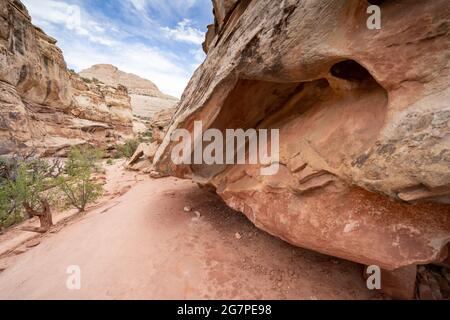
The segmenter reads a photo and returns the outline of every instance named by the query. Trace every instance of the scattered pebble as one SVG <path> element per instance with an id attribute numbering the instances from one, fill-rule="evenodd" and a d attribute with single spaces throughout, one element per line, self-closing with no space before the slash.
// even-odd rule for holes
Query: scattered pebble
<path id="1" fill-rule="evenodd" d="M 192 210 L 192 208 L 188 206 L 185 206 L 184 209 L 185 212 L 191 212 Z"/>
<path id="2" fill-rule="evenodd" d="M 239 240 L 240 239 L 243 237 L 240 235 L 241 234 L 237 232 L 235 235 L 235 238 Z"/>
<path id="3" fill-rule="evenodd" d="M 192 221 L 196 222 L 200 220 L 201 215 L 199 211 L 195 211 L 194 214 L 195 212 L 195 217 L 192 218 Z"/>
<path id="4" fill-rule="evenodd" d="M 151 171 L 150 173 L 150 177 L 156 179 L 162 178 L 163 176 L 162 174 L 156 171 Z"/>

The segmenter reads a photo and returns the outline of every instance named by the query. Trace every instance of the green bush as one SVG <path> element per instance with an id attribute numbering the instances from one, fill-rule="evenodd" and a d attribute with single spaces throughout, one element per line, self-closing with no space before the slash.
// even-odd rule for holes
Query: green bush
<path id="1" fill-rule="evenodd" d="M 100 170 L 100 168 L 98 164 L 102 156 L 100 151 L 87 147 L 81 148 L 74 147 L 69 153 L 64 170 L 64 175 L 60 176 L 57 183 L 65 195 L 68 203 L 76 208 L 81 212 L 84 212 L 87 204 L 96 200 L 102 195 L 102 185 L 92 181 L 92 177 L 93 173 Z"/>
<path id="2" fill-rule="evenodd" d="M 29 231 L 46 232 L 53 225 L 51 207 L 56 206 L 65 207 L 72 206 L 83 212 L 87 204 L 96 200 L 102 193 L 102 186 L 92 181 L 94 173 L 101 172 L 99 161 L 103 155 L 101 151 L 90 148 L 72 148 L 64 165 L 59 159 L 51 163 L 40 159 L 32 159 L 28 157 L 15 157 L 11 159 L 0 159 L 0 230 L 11 226 L 29 217 L 38 216 L 42 227 Z"/>
<path id="3" fill-rule="evenodd" d="M 135 152 L 141 142 L 139 139 L 128 139 L 130 140 L 126 140 L 124 144 L 117 145 L 116 147 L 116 151 L 115 158 L 121 158 L 125 157 L 126 158 L 130 158 Z"/>
<path id="4" fill-rule="evenodd" d="M 55 193 L 49 191 L 57 186 L 54 174 L 58 167 L 55 165 L 51 166 L 48 162 L 38 159 L 27 159 L 16 157 L 6 162 L 2 162 L 2 178 L 0 186 L 0 227 L 6 228 L 27 218 L 35 216 L 39 216 L 44 220 L 44 215 L 51 215 L 48 209 L 49 204 L 54 200 Z M 52 219 L 47 217 L 49 224 Z"/>
<path id="5" fill-rule="evenodd" d="M 150 129 L 149 129 L 144 133 L 143 137 L 144 135 L 144 139 L 148 139 L 150 143 L 151 142 L 153 141 L 153 131 Z"/>
<path id="6" fill-rule="evenodd" d="M 81 77 L 81 80 L 86 83 L 91 84 L 93 81 L 91 79 L 87 78 Z"/>
<path id="7" fill-rule="evenodd" d="M 20 222 L 24 219 L 23 210 L 17 210 L 17 206 L 12 206 L 13 199 L 11 199 L 7 185 L 3 182 L 0 186 L 0 230 L 7 228 L 15 224 Z"/>

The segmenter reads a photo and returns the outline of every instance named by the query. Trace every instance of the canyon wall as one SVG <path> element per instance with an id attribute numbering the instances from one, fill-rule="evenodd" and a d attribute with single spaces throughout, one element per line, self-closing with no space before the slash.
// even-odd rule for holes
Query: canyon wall
<path id="1" fill-rule="evenodd" d="M 106 64 L 99 64 L 82 71 L 79 73 L 81 77 L 91 80 L 97 80 L 108 85 L 115 86 L 121 85 L 127 88 L 131 99 L 131 105 L 134 119 L 133 124 L 135 133 L 142 133 L 148 130 L 152 125 L 153 118 L 160 112 L 164 112 L 164 110 L 171 109 L 178 103 L 178 99 L 174 97 L 162 93 L 154 83 L 149 80 L 140 77 L 136 75 L 124 72 L 114 66 Z"/>
<path id="2" fill-rule="evenodd" d="M 20 151 L 35 151 L 42 155 L 56 155 L 65 153 L 70 146 L 83 144 L 102 145 L 109 143 L 114 143 L 132 135 L 132 119 L 131 100 L 124 86 L 112 86 L 100 83 L 89 83 L 83 80 L 76 74 L 68 70 L 61 51 L 56 45 L 56 40 L 45 34 L 43 30 L 33 26 L 29 13 L 23 4 L 18 0 L 0 0 L 0 155 L 9 154 Z"/>
<path id="3" fill-rule="evenodd" d="M 372 30 L 367 27 L 369 0 L 286 0 L 282 1 L 262 0 L 214 0 L 215 24 L 209 26 L 204 48 L 208 55 L 206 60 L 195 73 L 184 93 L 168 132 L 156 155 L 154 163 L 160 171 L 184 178 L 189 178 L 217 192 L 229 206 L 243 213 L 258 227 L 295 245 L 368 265 L 375 264 L 387 270 L 439 261 L 447 257 L 450 238 L 450 81 L 449 73 L 450 39 L 449 33 L 450 9 L 446 0 L 424 1 L 391 0 L 377 1 L 381 9 L 382 29 Z M 203 130 L 214 128 L 224 133 L 226 129 L 278 129 L 280 133 L 280 157 L 278 174 L 262 177 L 259 165 L 175 165 L 171 160 L 171 152 L 178 143 L 170 140 L 175 129 L 184 128 L 193 133 L 194 121 L 203 121 Z"/>

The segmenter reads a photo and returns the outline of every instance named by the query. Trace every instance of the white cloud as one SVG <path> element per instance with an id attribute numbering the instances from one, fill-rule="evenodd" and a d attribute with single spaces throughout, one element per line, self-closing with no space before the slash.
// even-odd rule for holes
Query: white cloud
<path id="1" fill-rule="evenodd" d="M 135 9 L 139 10 L 143 10 L 145 9 L 147 5 L 147 1 L 145 0 L 128 0 L 135 8 Z"/>
<path id="2" fill-rule="evenodd" d="M 200 49 L 193 49 L 189 51 L 192 56 L 193 56 L 194 60 L 193 62 L 197 65 L 202 63 L 205 60 L 206 56 L 206 55 L 203 50 L 203 49 L 198 48 Z"/>
<path id="3" fill-rule="evenodd" d="M 184 13 L 200 2 L 200 0 L 125 0 L 130 4 L 138 11 L 142 11 L 147 8 L 151 8 L 155 11 L 163 15 L 170 14 L 172 15 L 178 13 Z"/>
<path id="4" fill-rule="evenodd" d="M 133 73 L 150 80 L 156 84 L 162 92 L 175 96 L 180 97 L 191 76 L 193 70 L 203 61 L 205 56 L 201 50 L 200 44 L 204 41 L 204 33 L 192 26 L 191 20 L 179 18 L 180 13 L 196 4 L 200 0 L 127 0 L 117 5 L 124 10 L 123 16 L 128 18 L 132 17 L 136 23 L 130 23 L 120 19 L 111 19 L 102 12 L 94 10 L 86 10 L 86 0 L 22 0 L 29 10 L 34 23 L 56 38 L 64 54 L 65 59 L 69 67 L 79 71 L 90 67 L 95 64 L 104 63 L 113 64 L 123 71 Z M 180 21 L 174 29 L 163 27 L 151 18 L 147 12 L 158 12 L 158 17 L 170 16 L 170 21 Z"/>
<path id="5" fill-rule="evenodd" d="M 166 27 L 162 28 L 167 34 L 171 38 L 178 41 L 189 42 L 195 44 L 202 44 L 204 40 L 204 33 L 199 30 L 194 28 L 190 26 L 191 23 L 189 19 L 185 19 L 178 23 L 176 28 L 172 29 Z"/>
<path id="6" fill-rule="evenodd" d="M 78 35 L 87 37 L 90 41 L 104 45 L 111 46 L 115 45 L 117 43 L 105 35 L 105 28 L 103 27 L 92 19 L 84 12 L 81 9 L 78 5 L 69 4 L 61 1 L 49 0 L 22 0 L 32 14 L 33 22 L 39 25 L 47 25 L 51 24 L 56 25 L 62 25 L 69 30 L 76 33 Z"/>
<path id="7" fill-rule="evenodd" d="M 105 63 L 113 64 L 123 71 L 135 74 L 150 80 L 155 83 L 162 92 L 175 96 L 180 97 L 190 77 L 190 73 L 186 71 L 170 60 L 165 53 L 158 50 L 158 49 L 140 44 L 134 44 L 132 45 L 123 43 L 107 51 L 100 48 L 89 47 L 89 45 L 81 41 L 72 44 L 70 48 L 64 50 L 65 57 L 68 62 L 70 67 L 78 71 L 88 68 L 94 64 Z"/>

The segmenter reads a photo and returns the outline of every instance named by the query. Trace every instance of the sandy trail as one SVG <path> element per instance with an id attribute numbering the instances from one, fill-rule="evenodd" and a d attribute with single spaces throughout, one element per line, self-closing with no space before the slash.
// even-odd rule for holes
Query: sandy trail
<path id="1" fill-rule="evenodd" d="M 257 229 L 243 216 L 226 207 L 215 195 L 200 189 L 190 182 L 169 178 L 157 180 L 138 177 L 128 192 L 122 195 L 118 193 L 100 207 L 77 219 L 54 234 L 49 234 L 42 239 L 39 245 L 14 258 L 6 270 L 0 273 L 0 299 L 247 299 L 367 299 L 380 297 L 375 293 L 368 291 L 362 278 L 361 266 L 292 246 Z M 68 290 L 66 286 L 67 277 L 66 270 L 71 264 L 81 267 L 81 290 Z M 130 177 L 115 166 L 108 170 L 107 190 L 124 182 Z M 184 212 L 184 206 L 192 206 L 192 212 Z M 201 212 L 201 217 L 197 219 L 195 211 Z"/>

